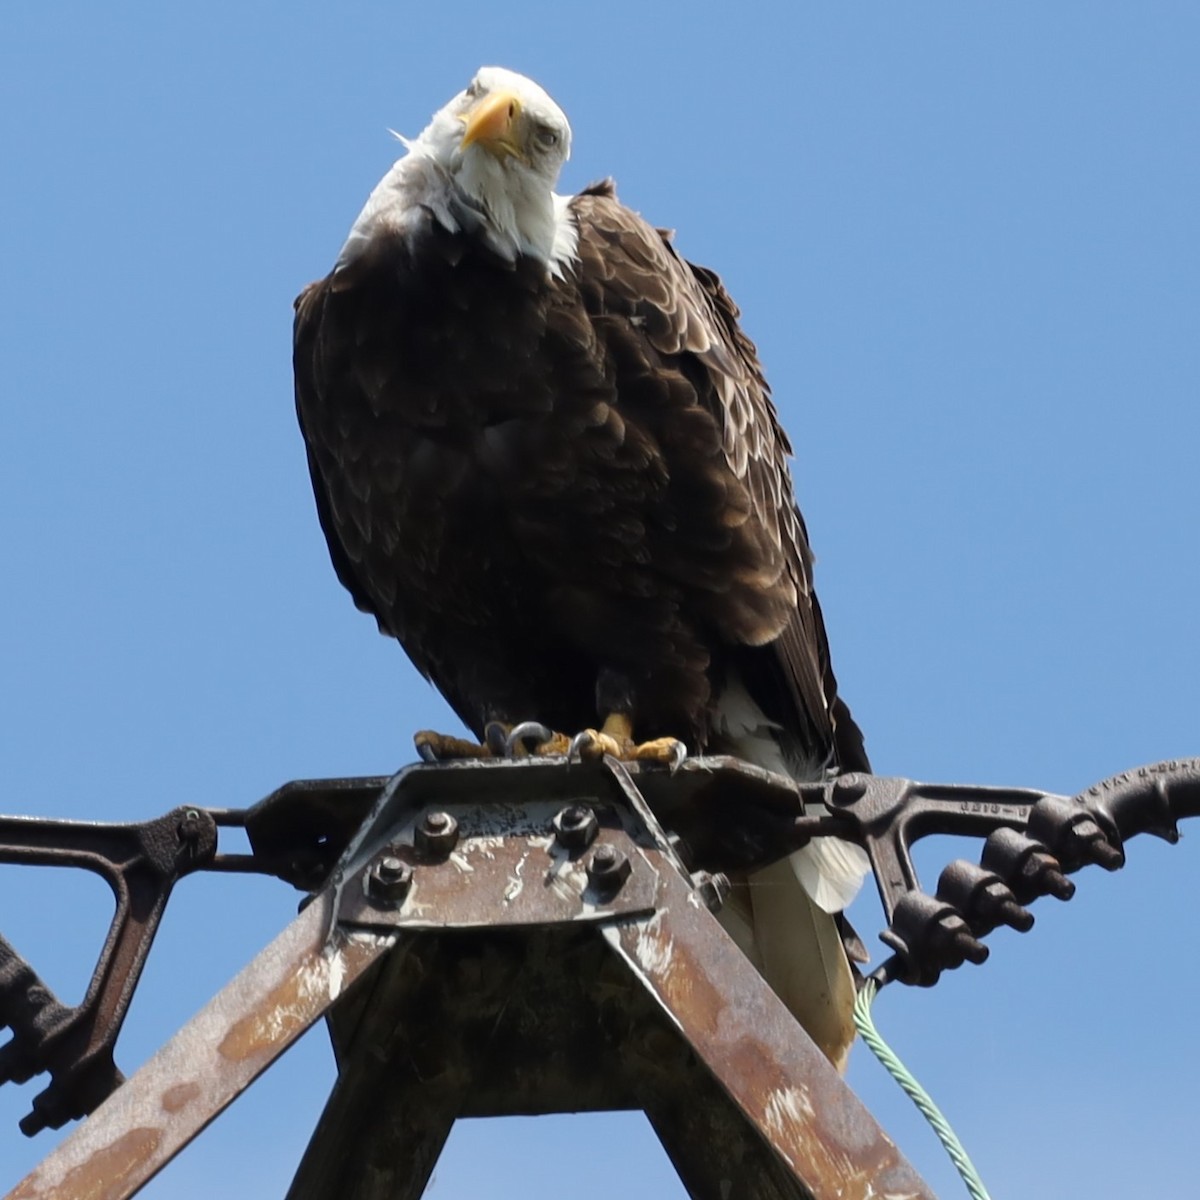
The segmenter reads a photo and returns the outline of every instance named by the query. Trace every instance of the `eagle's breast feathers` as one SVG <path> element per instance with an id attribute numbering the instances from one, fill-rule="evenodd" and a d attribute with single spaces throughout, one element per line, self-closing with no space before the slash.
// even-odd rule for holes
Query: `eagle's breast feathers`
<path id="1" fill-rule="evenodd" d="M 388 227 L 298 300 L 295 345 L 298 411 L 308 444 L 320 516 L 341 581 L 442 689 L 472 728 L 491 718 L 516 719 L 454 677 L 466 652 L 500 654 L 520 676 L 513 654 L 472 644 L 493 624 L 496 642 L 523 638 L 528 657 L 561 652 L 596 665 L 565 717 L 593 722 L 595 671 L 608 664 L 632 676 L 643 699 L 637 716 L 647 735 L 675 730 L 703 746 L 713 727 L 713 668 L 728 672 L 737 650 L 773 646 L 798 658 L 794 696 L 817 738 L 829 739 L 827 664 L 812 616 L 810 554 L 787 471 L 788 450 L 752 345 L 740 330 L 734 305 L 715 276 L 680 259 L 665 236 L 619 202 L 608 183 L 581 192 L 568 206 L 577 234 L 577 261 L 557 279 L 534 261 L 504 262 L 461 229 L 448 229 L 428 210 Z"/>

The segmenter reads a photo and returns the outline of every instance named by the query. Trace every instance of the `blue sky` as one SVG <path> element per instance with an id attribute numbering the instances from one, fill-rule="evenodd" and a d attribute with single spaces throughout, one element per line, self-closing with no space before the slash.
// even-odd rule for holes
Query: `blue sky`
<path id="1" fill-rule="evenodd" d="M 614 174 L 625 202 L 676 231 L 683 253 L 718 270 L 743 308 L 790 432 L 838 673 L 880 772 L 1072 791 L 1126 766 L 1200 751 L 1196 458 L 1200 437 L 1200 165 L 1200 11 L 1185 2 L 817 5 L 631 4 L 56 4 L 0 12 L 0 537 L 8 583 L 0 592 L 2 811 L 111 819 L 146 819 L 182 802 L 244 806 L 291 777 L 388 772 L 411 758 L 410 731 L 450 721 L 445 706 L 338 588 L 317 527 L 290 395 L 291 298 L 327 269 L 367 193 L 398 152 L 386 129 L 412 133 L 485 62 L 510 65 L 542 81 L 571 116 L 576 137 L 563 188 Z M 1192 1191 L 1198 982 L 1189 944 L 1200 864 L 1192 839 L 1175 848 L 1139 839 L 1120 875 L 1085 874 L 1070 905 L 1041 901 L 1032 934 L 994 936 L 992 960 L 921 993 L 891 987 L 876 1005 L 879 1024 L 952 1118 L 996 1196 L 1183 1195 Z M 575 1195 L 683 1196 L 644 1119 L 622 1116 L 465 1125 L 455 1131 L 430 1194 L 436 1198 L 542 1196 L 569 1169 Z M 126 1070 L 144 1059 L 291 917 L 296 896 L 271 880 L 189 879 L 174 898 L 119 1049 Z M 280 1196 L 323 1102 L 332 1070 L 324 1034 L 317 1030 L 143 1193 L 149 1197 Z M 0 929 L 73 999 L 107 920 L 99 883 L 0 869 Z M 961 1194 L 940 1148 L 861 1046 L 849 1080 L 940 1195 Z M 33 1089 L 0 1090 L 0 1183 L 9 1186 L 53 1145 L 52 1134 L 27 1143 L 14 1127 Z M 929 882 L 959 847 L 931 845 L 922 858 Z M 854 913 L 870 943 L 882 922 L 870 896 Z M 577 1166 L 604 1160 L 602 1183 Z"/>

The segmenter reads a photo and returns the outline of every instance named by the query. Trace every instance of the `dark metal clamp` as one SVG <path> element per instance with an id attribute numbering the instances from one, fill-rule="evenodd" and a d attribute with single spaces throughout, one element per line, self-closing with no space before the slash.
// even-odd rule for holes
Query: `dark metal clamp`
<path id="1" fill-rule="evenodd" d="M 78 1006 L 65 1006 L 8 942 L 0 936 L 0 1026 L 9 1025 L 13 1036 L 0 1050 L 0 1083 L 25 1081 L 42 1072 L 50 1072 L 51 1083 L 34 1098 L 31 1112 L 20 1121 L 20 1129 L 28 1136 L 88 1114 L 124 1080 L 113 1059 L 113 1048 L 171 891 L 178 878 L 212 863 L 216 847 L 216 824 L 212 815 L 200 808 L 180 808 L 142 824 L 111 824 L 48 820 L 25 817 L 0 817 L 0 863 L 84 868 L 99 875 L 110 885 L 116 900 L 115 912 L 85 997 Z"/>
<path id="2" fill-rule="evenodd" d="M 1112 872 L 1125 864 L 1125 841 L 1144 832 L 1174 843 L 1179 840 L 1178 820 L 1200 814 L 1200 758 L 1160 762 L 1114 776 L 1072 797 L 1030 790 L 917 783 L 903 779 L 848 774 L 823 787 L 821 796 L 834 817 L 817 821 L 821 834 L 842 821 L 845 835 L 862 844 L 870 857 L 889 927 L 880 937 L 895 952 L 874 974 L 881 983 L 893 979 L 919 986 L 933 986 L 943 970 L 985 961 L 989 951 L 980 939 L 1001 925 L 1026 933 L 1035 921 L 1027 906 L 1044 895 L 1069 901 L 1076 888 L 1067 876 L 1091 864 Z M 979 863 L 956 859 L 942 871 L 933 895 L 923 892 L 909 851 L 915 840 L 933 834 L 975 835 L 985 838 Z"/>

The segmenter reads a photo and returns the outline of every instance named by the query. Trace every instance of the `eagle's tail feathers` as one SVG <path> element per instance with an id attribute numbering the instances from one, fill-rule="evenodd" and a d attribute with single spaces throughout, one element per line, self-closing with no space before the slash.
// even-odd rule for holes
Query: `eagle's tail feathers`
<path id="1" fill-rule="evenodd" d="M 863 848 L 839 838 L 823 837 L 815 840 L 790 856 L 790 862 L 798 880 L 818 907 L 826 913 L 835 914 L 847 908 L 857 895 L 870 869 L 870 862 Z"/>
<path id="2" fill-rule="evenodd" d="M 852 1011 L 856 988 L 835 919 L 811 900 L 790 861 L 782 860 L 751 875 L 744 890 L 751 922 L 746 923 L 746 902 L 723 922 L 744 950 L 749 940 L 749 956 L 772 988 L 838 1070 L 843 1070 L 855 1035 Z"/>

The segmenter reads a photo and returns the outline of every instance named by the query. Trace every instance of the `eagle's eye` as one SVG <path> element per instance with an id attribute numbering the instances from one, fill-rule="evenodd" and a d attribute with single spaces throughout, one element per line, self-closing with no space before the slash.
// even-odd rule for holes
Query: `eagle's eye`
<path id="1" fill-rule="evenodd" d="M 475 99 L 479 97 L 482 92 L 482 88 L 478 79 L 473 79 L 465 90 L 465 95 L 471 99 Z"/>
<path id="2" fill-rule="evenodd" d="M 545 125 L 538 125 L 534 132 L 534 138 L 538 146 L 542 149 L 547 150 L 551 149 L 557 145 L 559 141 L 559 134 L 552 128 Z"/>

